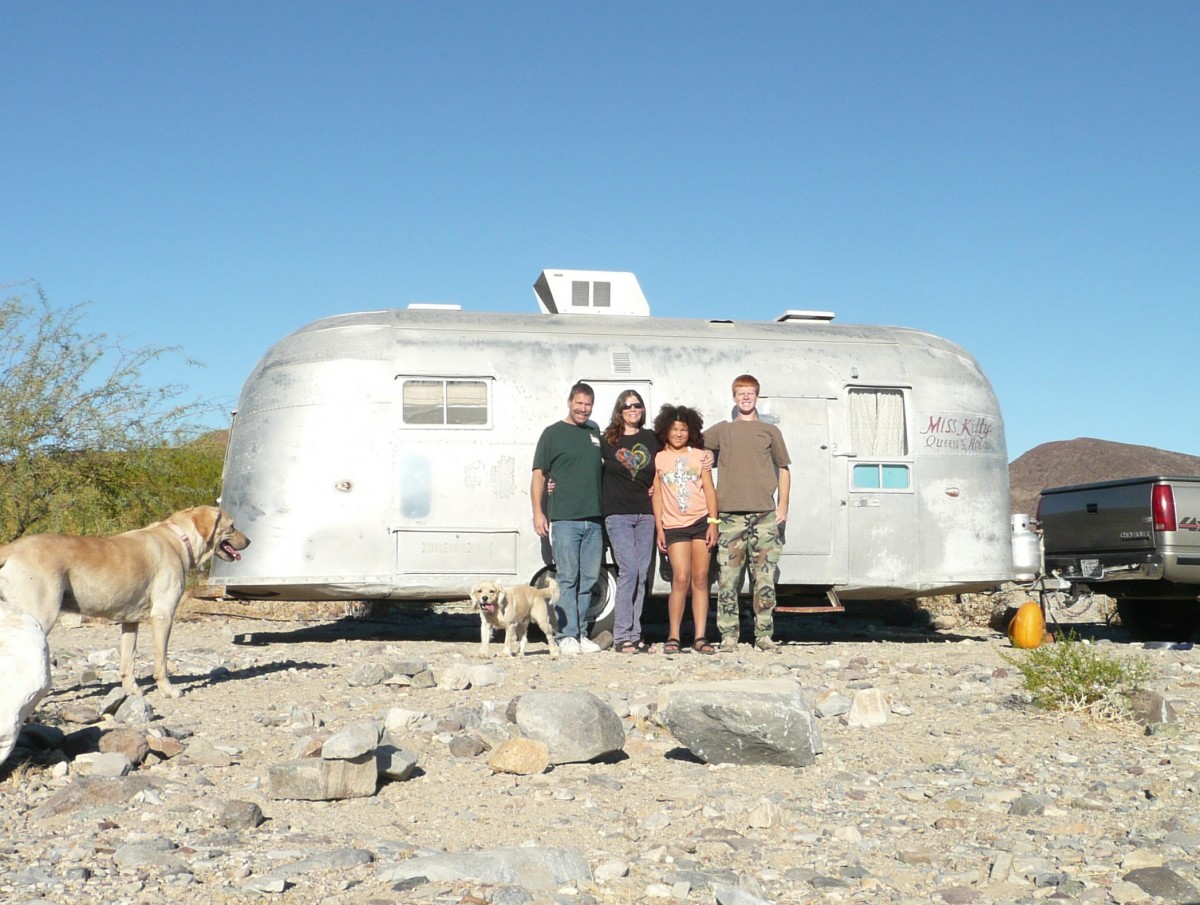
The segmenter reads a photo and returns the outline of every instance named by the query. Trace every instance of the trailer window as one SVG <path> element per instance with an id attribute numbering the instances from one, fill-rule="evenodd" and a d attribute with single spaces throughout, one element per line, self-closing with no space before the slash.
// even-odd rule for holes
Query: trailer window
<path id="1" fill-rule="evenodd" d="M 853 450 L 860 456 L 907 456 L 907 438 L 903 391 L 898 389 L 868 388 L 851 388 L 848 392 L 850 433 Z"/>
<path id="2" fill-rule="evenodd" d="M 488 390 L 486 381 L 476 380 L 433 379 L 413 379 L 404 381 L 403 392 L 403 419 L 405 424 L 432 425 L 486 425 L 488 421 Z"/>
<path id="3" fill-rule="evenodd" d="M 907 490 L 911 487 L 909 466 L 905 464 L 881 463 L 855 463 L 852 473 L 852 490 Z"/>

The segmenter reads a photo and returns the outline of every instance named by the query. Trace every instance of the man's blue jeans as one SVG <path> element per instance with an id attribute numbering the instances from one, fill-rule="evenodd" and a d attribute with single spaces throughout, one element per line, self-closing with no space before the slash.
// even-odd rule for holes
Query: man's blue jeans
<path id="1" fill-rule="evenodd" d="M 598 581 L 603 555 L 603 534 L 601 520 L 556 520 L 551 522 L 551 544 L 555 560 L 559 597 L 556 607 L 560 629 L 556 639 L 560 641 L 567 637 L 576 638 L 587 631 L 587 616 L 593 591 Z"/>
<path id="2" fill-rule="evenodd" d="M 654 516 L 649 514 L 614 514 L 605 517 L 608 537 L 619 572 L 617 581 L 614 626 L 614 645 L 624 642 L 637 642 L 641 636 L 641 620 L 649 570 L 655 548 L 655 527 Z"/>

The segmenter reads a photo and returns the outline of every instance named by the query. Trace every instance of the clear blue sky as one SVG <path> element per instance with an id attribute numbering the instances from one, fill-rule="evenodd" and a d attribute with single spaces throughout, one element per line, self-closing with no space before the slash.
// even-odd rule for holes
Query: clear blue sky
<path id="1" fill-rule="evenodd" d="M 206 367 L 161 366 L 146 375 L 231 407 L 254 364 L 274 341 L 320 316 L 428 301 L 456 302 L 471 310 L 535 311 L 530 285 L 544 267 L 633 270 L 657 315 L 771 319 L 786 308 L 834 309 L 841 323 L 890 323 L 939 333 L 972 351 L 992 379 L 1005 416 L 1010 459 L 1045 441 L 1091 436 L 1200 455 L 1200 424 L 1190 392 L 1200 318 L 1200 3 L 1024 2 L 606 2 L 343 2 L 76 3 L 0 0 L 0 200 L 0 285 L 37 280 L 57 307 L 90 301 L 85 328 L 139 344 L 178 346 Z"/>

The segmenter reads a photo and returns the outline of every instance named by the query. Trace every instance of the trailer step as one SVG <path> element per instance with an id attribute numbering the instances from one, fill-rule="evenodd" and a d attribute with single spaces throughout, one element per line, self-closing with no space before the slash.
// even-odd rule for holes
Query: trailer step
<path id="1" fill-rule="evenodd" d="M 811 606 L 783 606 L 777 605 L 773 610 L 778 613 L 836 613 L 845 611 L 845 607 L 840 604 L 836 606 L 829 605 Z"/>
<path id="2" fill-rule="evenodd" d="M 824 613 L 838 613 L 846 611 L 836 591 L 831 588 L 826 588 L 823 594 L 798 595 L 802 597 L 814 597 L 824 596 L 827 602 L 823 605 L 798 606 L 782 605 L 776 604 L 775 612 L 790 613 L 807 613 L 811 614 Z"/>

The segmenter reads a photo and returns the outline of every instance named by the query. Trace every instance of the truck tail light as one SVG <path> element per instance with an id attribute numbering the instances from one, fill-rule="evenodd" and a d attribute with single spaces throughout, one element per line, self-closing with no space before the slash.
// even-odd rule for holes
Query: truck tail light
<path id="1" fill-rule="evenodd" d="M 1176 512 L 1172 488 L 1168 485 L 1154 485 L 1152 493 L 1152 506 L 1154 529 L 1161 532 L 1173 532 L 1177 530 Z"/>

